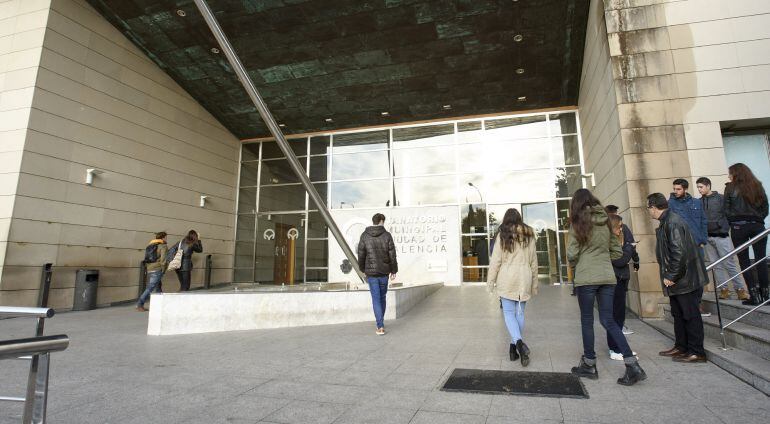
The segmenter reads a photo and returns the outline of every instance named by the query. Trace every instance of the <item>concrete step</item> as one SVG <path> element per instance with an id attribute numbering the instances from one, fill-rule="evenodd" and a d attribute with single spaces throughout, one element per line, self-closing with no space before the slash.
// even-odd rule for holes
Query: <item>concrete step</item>
<path id="1" fill-rule="evenodd" d="M 728 346 L 743 350 L 770 361 L 770 330 L 745 324 L 741 320 L 728 327 L 725 331 L 725 337 Z M 707 317 L 703 317 L 704 331 L 706 337 L 711 338 L 718 341 L 721 340 L 718 318 L 714 315 Z M 667 321 L 673 323 L 669 305 L 664 305 L 664 316 Z"/>
<path id="2" fill-rule="evenodd" d="M 740 349 L 730 348 L 727 350 L 721 350 L 721 343 L 717 340 L 707 337 L 704 341 L 704 345 L 709 361 L 730 373 L 755 388 L 770 396 L 770 361 Z M 673 323 L 662 319 L 645 319 L 644 322 L 673 340 L 674 336 Z"/>
<path id="3" fill-rule="evenodd" d="M 739 317 L 754 307 L 743 305 L 739 300 L 719 300 L 720 309 L 723 319 L 732 320 Z M 753 326 L 770 330 L 770 306 L 766 305 L 753 313 L 741 319 L 741 323 L 747 324 Z M 717 314 L 716 302 L 712 293 L 704 293 L 703 303 L 704 309 L 715 315 Z"/>

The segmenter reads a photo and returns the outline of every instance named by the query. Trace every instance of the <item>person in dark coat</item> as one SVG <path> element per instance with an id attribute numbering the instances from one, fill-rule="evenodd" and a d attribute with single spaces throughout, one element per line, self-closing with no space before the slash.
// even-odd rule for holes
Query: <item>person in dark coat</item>
<path id="1" fill-rule="evenodd" d="M 633 263 L 634 272 L 638 272 L 640 267 L 640 259 L 636 249 L 636 245 L 637 243 L 631 230 L 625 223 L 622 223 L 622 217 L 620 217 L 623 243 L 627 243 L 632 244 L 633 252 L 631 259 Z M 605 210 L 609 216 L 618 215 L 619 207 L 611 204 L 606 206 L 605 205 Z M 619 301 L 620 303 L 619 296 L 621 295 L 625 296 L 627 292 L 627 285 L 630 280 L 630 273 L 626 285 L 626 289 L 616 289 L 616 307 Z M 634 334 L 634 332 L 624 325 L 622 325 L 622 331 L 624 335 Z M 625 315 L 625 297 L 623 297 L 623 312 Z M 612 352 L 610 352 L 610 356 L 612 356 Z"/>
<path id="2" fill-rule="evenodd" d="M 669 297 L 672 315 L 674 319 L 675 345 L 670 349 L 659 352 L 659 356 L 672 357 L 674 361 L 688 363 L 707 362 L 703 344 L 704 334 L 702 318 L 699 310 L 700 296 L 703 287 L 708 283 L 708 279 L 702 253 L 689 227 L 682 217 L 669 210 L 668 202 L 662 193 L 654 193 L 647 197 L 647 209 L 653 219 L 659 220 L 660 224 L 656 231 L 656 256 L 664 295 Z"/>
<path id="3" fill-rule="evenodd" d="M 676 213 L 686 222 L 689 227 L 690 232 L 698 246 L 704 246 L 708 243 L 707 220 L 702 207 L 702 202 L 694 198 L 688 193 L 689 181 L 680 178 L 673 181 L 673 190 L 668 201 L 670 211 Z"/>
<path id="4" fill-rule="evenodd" d="M 395 244 L 391 235 L 384 227 L 385 217 L 382 213 L 376 213 L 372 219 L 374 225 L 366 228 L 360 238 L 357 250 L 359 269 L 366 275 L 370 290 L 377 328 L 376 335 L 385 335 L 384 318 L 386 307 L 386 295 L 388 287 L 388 278 L 394 279 L 398 271 L 398 267 Z"/>
<path id="5" fill-rule="evenodd" d="M 191 284 L 191 274 L 193 266 L 192 257 L 194 252 L 202 253 L 202 244 L 197 232 L 194 230 L 190 230 L 185 238 L 175 245 L 169 252 L 169 256 L 172 258 L 176 253 L 177 249 L 181 248 L 183 253 L 180 269 L 175 270 L 180 283 L 180 291 L 189 291 Z"/>
<path id="6" fill-rule="evenodd" d="M 638 257 L 634 243 L 630 240 L 626 240 L 622 229 L 622 218 L 618 215 L 609 215 L 609 221 L 611 229 L 615 237 L 617 237 L 622 247 L 623 254 L 620 258 L 612 260 L 612 264 L 616 279 L 616 283 L 613 301 L 613 318 L 620 328 L 624 328 L 626 309 L 626 294 L 628 290 L 628 285 L 631 277 L 629 264 L 634 256 Z M 607 338 L 610 358 L 614 360 L 623 360 L 621 349 L 608 331 Z"/>
<path id="7" fill-rule="evenodd" d="M 750 168 L 742 163 L 736 163 L 728 168 L 728 177 L 730 181 L 725 187 L 724 198 L 724 212 L 731 229 L 731 236 L 734 246 L 739 246 L 761 233 L 765 228 L 764 221 L 768 214 L 768 199 L 762 184 L 754 175 Z M 755 277 L 753 272 L 745 272 L 744 277 L 748 287 L 750 298 L 742 303 L 749 305 L 759 305 L 770 299 L 770 292 L 768 288 L 768 268 L 765 260 L 766 254 L 767 238 L 763 237 L 751 246 L 756 260 L 762 262 L 755 267 L 759 282 Z M 751 264 L 748 248 L 737 254 L 741 269 L 746 270 Z"/>

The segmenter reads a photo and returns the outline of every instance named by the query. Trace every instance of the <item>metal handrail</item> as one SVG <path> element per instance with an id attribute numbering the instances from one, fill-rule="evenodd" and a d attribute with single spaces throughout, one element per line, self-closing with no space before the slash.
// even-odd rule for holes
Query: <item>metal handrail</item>
<path id="1" fill-rule="evenodd" d="M 0 360 L 5 359 L 15 359 L 20 356 L 31 355 L 38 355 L 65 350 L 69 344 L 69 337 L 65 335 L 54 335 L 48 336 L 19 339 L 7 340 L 0 341 Z"/>
<path id="2" fill-rule="evenodd" d="M 0 317 L 7 317 L 5 318 L 17 317 L 49 318 L 53 317 L 55 313 L 54 309 L 50 308 L 24 307 L 0 306 Z"/>
<path id="3" fill-rule="evenodd" d="M 746 272 L 751 270 L 759 264 L 766 264 L 766 260 L 770 258 L 770 254 L 760 259 L 755 258 L 755 262 L 735 275 L 721 283 L 715 284 L 714 293 L 721 340 L 723 350 L 727 350 L 727 346 L 725 333 L 725 329 L 764 306 L 770 303 L 770 299 L 766 300 L 735 319 L 726 324 L 723 323 L 720 304 L 719 300 L 718 289 Z M 761 239 L 770 236 L 770 227 L 760 233 L 717 260 L 705 267 L 707 272 L 711 271 L 718 265 L 739 253 L 745 250 Z"/>

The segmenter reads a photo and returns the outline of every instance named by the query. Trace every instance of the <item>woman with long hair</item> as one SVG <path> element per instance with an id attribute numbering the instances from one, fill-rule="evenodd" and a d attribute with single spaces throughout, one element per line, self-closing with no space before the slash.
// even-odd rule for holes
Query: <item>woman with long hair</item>
<path id="1" fill-rule="evenodd" d="M 180 291 L 189 291 L 191 284 L 191 272 L 193 267 L 192 256 L 194 252 L 202 253 L 202 244 L 198 234 L 195 230 L 190 230 L 185 238 L 184 238 L 178 243 L 176 245 L 175 249 L 182 249 L 182 260 L 180 268 L 176 270 L 176 273 L 180 283 Z"/>
<path id="2" fill-rule="evenodd" d="M 755 176 L 748 166 L 742 163 L 736 163 L 728 168 L 728 177 L 729 181 L 726 185 L 724 195 L 724 211 L 731 228 L 731 236 L 734 246 L 739 246 L 765 230 L 764 221 L 768 214 L 768 199 L 762 184 Z M 759 305 L 770 298 L 768 287 L 768 269 L 765 261 L 767 241 L 766 237 L 759 240 L 751 246 L 755 259 L 762 262 L 755 267 L 759 279 L 758 284 L 753 272 L 747 272 L 743 274 L 748 287 L 750 298 L 742 303 L 749 305 Z M 751 265 L 748 248 L 737 254 L 741 269 L 746 269 Z"/>
<path id="3" fill-rule="evenodd" d="M 521 215 L 517 209 L 511 208 L 506 211 L 494 243 L 494 248 L 490 262 L 487 282 L 489 290 L 501 299 L 505 322 L 511 337 L 511 342 L 509 348 L 509 356 L 511 361 L 517 361 L 520 357 L 522 366 L 526 367 L 529 363 L 530 350 L 523 340 L 522 335 L 525 323 L 524 312 L 527 301 L 538 292 L 538 265 L 536 253 L 535 236 L 533 229 L 524 223 Z"/>
<path id="4" fill-rule="evenodd" d="M 588 189 L 579 189 L 574 193 L 570 207 L 570 219 L 569 240 L 567 248 L 567 259 L 574 272 L 574 284 L 581 315 L 581 327 L 584 352 L 578 366 L 572 368 L 572 374 L 592 379 L 598 379 L 594 346 L 594 305 L 598 300 L 599 317 L 601 323 L 623 356 L 626 369 L 624 376 L 617 380 L 618 384 L 629 386 L 646 379 L 646 374 L 640 366 L 619 326 L 613 317 L 614 291 L 616 283 L 615 273 L 611 261 L 621 258 L 623 254 L 620 242 L 612 232 L 609 225 L 608 216 L 598 199 Z"/>

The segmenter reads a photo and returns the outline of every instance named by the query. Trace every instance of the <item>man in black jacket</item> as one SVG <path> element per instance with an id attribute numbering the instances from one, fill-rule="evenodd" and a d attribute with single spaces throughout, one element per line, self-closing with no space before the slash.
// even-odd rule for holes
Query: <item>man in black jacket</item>
<path id="1" fill-rule="evenodd" d="M 359 269 L 367 276 L 367 281 L 369 285 L 377 328 L 376 335 L 384 335 L 384 316 L 386 308 L 386 295 L 388 287 L 388 278 L 395 278 L 398 268 L 395 245 L 391 234 L 384 229 L 385 215 L 378 213 L 372 217 L 373 226 L 367 227 L 362 234 L 357 248 Z"/>
<path id="2" fill-rule="evenodd" d="M 705 362 L 706 358 L 703 344 L 704 338 L 703 324 L 699 309 L 700 294 L 708 281 L 707 275 L 701 252 L 686 222 L 678 215 L 668 210 L 668 202 L 662 193 L 654 193 L 647 197 L 647 208 L 652 218 L 661 221 L 656 231 L 656 256 L 660 271 L 664 294 L 670 298 L 671 312 L 674 319 L 675 344 L 673 348 L 660 352 L 661 356 L 672 357 L 674 361 L 690 363 Z"/>

